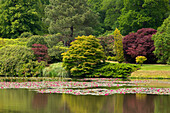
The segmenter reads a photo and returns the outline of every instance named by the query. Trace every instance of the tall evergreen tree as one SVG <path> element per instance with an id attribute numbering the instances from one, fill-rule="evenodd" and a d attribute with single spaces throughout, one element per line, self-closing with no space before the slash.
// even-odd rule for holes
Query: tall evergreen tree
<path id="1" fill-rule="evenodd" d="M 31 32 L 34 34 L 41 34 L 42 32 L 41 14 L 39 13 L 43 13 L 41 11 L 42 6 L 40 0 L 8 0 L 4 1 L 2 0 L 0 6 L 0 35 L 1 37 L 10 38 L 14 38 L 18 37 L 21 33 L 26 32 Z"/>
<path id="2" fill-rule="evenodd" d="M 50 33 L 60 33 L 72 39 L 76 36 L 79 35 L 89 35 L 94 33 L 95 34 L 94 28 L 97 28 L 99 23 L 98 19 L 98 15 L 93 12 L 89 7 L 86 0 L 50 0 L 50 4 L 46 6 L 45 10 L 46 16 L 46 21 L 49 25 L 49 27 L 48 29 Z"/>
<path id="3" fill-rule="evenodd" d="M 119 30 L 116 28 L 116 30 L 114 32 L 114 43 L 116 54 L 117 61 L 121 63 L 122 62 L 124 61 L 124 55 L 123 48 L 123 44 L 122 39 L 123 41 L 122 35 L 121 35 Z"/>

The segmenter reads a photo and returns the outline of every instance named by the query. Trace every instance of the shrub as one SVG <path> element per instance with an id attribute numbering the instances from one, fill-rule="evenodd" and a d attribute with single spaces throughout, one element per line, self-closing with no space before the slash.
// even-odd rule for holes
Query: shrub
<path id="1" fill-rule="evenodd" d="M 5 45 L 17 45 L 26 46 L 28 39 L 24 38 L 19 38 L 15 39 L 4 39 L 5 43 Z"/>
<path id="2" fill-rule="evenodd" d="M 107 58 L 108 61 L 117 61 L 117 60 L 116 56 L 111 56 L 113 57 L 109 56 Z"/>
<path id="3" fill-rule="evenodd" d="M 147 58 L 144 56 L 137 56 L 136 59 L 136 63 L 138 63 L 142 65 L 145 60 L 146 62 Z"/>
<path id="4" fill-rule="evenodd" d="M 63 41 L 63 37 L 62 36 L 58 34 L 53 34 L 55 35 L 48 35 L 44 36 L 45 41 L 48 43 L 50 49 L 51 48 L 53 47 L 58 45 L 57 44 L 61 41 Z"/>
<path id="5" fill-rule="evenodd" d="M 35 35 L 34 35 L 28 40 L 27 45 L 27 47 L 32 47 L 30 48 L 34 47 L 31 45 L 36 44 L 40 44 L 44 45 L 48 47 L 50 47 L 49 44 L 48 44 L 43 36 Z"/>
<path id="6" fill-rule="evenodd" d="M 62 63 L 61 62 L 59 63 L 55 63 L 50 65 L 50 66 L 43 69 L 43 76 L 48 77 L 67 77 L 68 76 L 68 72 L 62 67 Z"/>
<path id="7" fill-rule="evenodd" d="M 50 62 L 49 60 L 50 63 L 61 62 L 63 58 L 61 54 L 67 51 L 68 49 L 68 48 L 61 45 L 59 46 L 53 46 L 53 47 L 48 49 L 48 54 L 50 57 Z"/>
<path id="8" fill-rule="evenodd" d="M 32 50 L 31 49 L 24 46 L 13 45 L 11 46 L 5 46 L 1 48 L 0 53 L 0 75 L 11 76 L 36 76 L 40 75 L 41 71 L 42 68 L 45 67 L 45 63 L 43 62 L 37 63 L 39 62 L 35 61 L 34 55 Z"/>
<path id="9" fill-rule="evenodd" d="M 21 38 L 30 38 L 33 34 L 30 32 L 24 32 L 18 37 Z"/>
<path id="10" fill-rule="evenodd" d="M 0 38 L 0 48 L 4 46 L 5 46 L 5 42 L 3 38 Z"/>
<path id="11" fill-rule="evenodd" d="M 34 54 L 36 58 L 38 61 L 39 62 L 43 61 L 47 62 L 49 58 L 48 53 L 48 48 L 44 45 L 40 44 L 36 44 L 36 43 L 31 46 L 33 46 L 32 50 L 34 51 Z"/>
<path id="12" fill-rule="evenodd" d="M 131 73 L 135 71 L 139 68 L 141 67 L 139 66 L 130 64 L 120 63 L 105 63 L 107 64 L 103 65 L 102 66 L 95 69 L 92 75 L 88 76 L 91 77 L 127 77 L 131 75 Z"/>
<path id="13" fill-rule="evenodd" d="M 154 45 L 154 41 L 151 39 L 152 35 L 156 33 L 157 31 L 155 29 L 149 28 L 141 28 L 143 29 L 139 29 L 136 33 L 130 33 L 130 34 L 125 36 L 123 39 L 123 43 L 124 53 L 126 60 L 126 61 L 135 63 L 135 58 L 138 56 L 144 56 L 148 59 L 146 63 L 154 63 L 156 61 L 156 57 L 154 56 L 153 52 L 155 49 Z"/>
<path id="14" fill-rule="evenodd" d="M 114 42 L 116 57 L 117 61 L 120 63 L 124 61 L 124 57 L 123 48 L 122 38 L 123 40 L 121 33 L 120 35 L 120 31 L 116 28 L 116 30 L 114 32 Z"/>
<path id="15" fill-rule="evenodd" d="M 73 77 L 74 76 L 85 76 L 93 72 L 93 70 L 97 65 L 101 63 L 101 60 L 105 61 L 106 57 L 103 51 L 102 47 L 99 42 L 98 39 L 91 35 L 89 36 L 78 36 L 75 41 L 71 42 L 71 46 L 70 46 L 68 51 L 62 54 L 63 56 L 63 66 L 66 67 L 66 70 L 70 71 Z"/>
<path id="16" fill-rule="evenodd" d="M 111 56 L 115 55 L 114 48 L 114 39 L 113 35 L 108 35 L 110 36 L 101 36 L 97 38 L 100 40 L 100 43 L 102 46 L 106 55 L 107 56 Z"/>

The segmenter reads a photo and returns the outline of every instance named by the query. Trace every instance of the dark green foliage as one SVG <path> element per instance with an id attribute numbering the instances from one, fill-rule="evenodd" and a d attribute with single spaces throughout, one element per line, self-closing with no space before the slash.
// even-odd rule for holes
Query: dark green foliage
<path id="1" fill-rule="evenodd" d="M 60 41 L 65 42 L 65 41 L 64 37 L 60 34 L 55 34 L 51 35 L 48 35 L 44 36 L 45 41 L 48 43 L 50 49 L 51 48 L 54 46 L 58 46 L 57 45 Z"/>
<path id="2" fill-rule="evenodd" d="M 97 65 L 101 63 L 101 60 L 105 61 L 106 57 L 103 51 L 102 47 L 99 42 L 98 39 L 91 35 L 89 36 L 78 36 L 75 41 L 72 42 L 70 47 L 68 51 L 62 54 L 63 56 L 63 66 L 66 67 L 66 70 L 70 71 L 73 77 L 74 76 L 86 76 L 91 73 L 92 73 L 94 69 Z"/>
<path id="3" fill-rule="evenodd" d="M 50 66 L 43 69 L 43 76 L 46 77 L 67 77 L 68 76 L 68 72 L 63 68 L 65 67 L 62 67 L 62 63 L 61 62 L 59 63 L 55 63 L 50 65 Z"/>
<path id="4" fill-rule="evenodd" d="M 21 38 L 30 38 L 33 34 L 30 32 L 24 32 L 18 37 Z"/>
<path id="5" fill-rule="evenodd" d="M 115 55 L 114 43 L 114 39 L 113 35 L 108 35 L 106 36 L 99 36 L 98 38 L 100 41 L 100 43 L 102 46 L 106 55 L 107 56 L 111 56 Z"/>
<path id="6" fill-rule="evenodd" d="M 108 56 L 107 59 L 109 61 L 117 61 L 117 60 L 116 56 Z"/>
<path id="7" fill-rule="evenodd" d="M 118 18 L 119 28 L 122 34 L 125 35 L 129 34 L 129 32 L 135 32 L 139 29 L 144 28 L 153 28 L 155 29 L 160 26 L 165 18 L 167 18 L 167 13 L 170 12 L 169 1 L 170 0 L 124 0 L 124 7 L 122 10 L 120 17 Z"/>
<path id="8" fill-rule="evenodd" d="M 95 33 L 94 28 L 99 28 L 100 26 L 99 27 L 98 15 L 91 11 L 88 5 L 86 0 L 51 0 L 49 5 L 47 5 L 45 9 L 46 17 L 46 23 L 50 24 L 49 25 L 49 29 L 48 27 L 49 32 L 53 34 L 56 33 L 60 33 L 65 36 L 70 38 L 70 40 L 73 40 L 75 36 L 82 35 L 89 35 L 93 33 Z"/>
<path id="9" fill-rule="evenodd" d="M 121 14 L 121 10 L 123 7 L 123 2 L 125 1 L 121 0 L 101 0 L 104 1 L 100 4 L 102 4 L 101 11 L 102 9 L 105 13 L 104 23 L 106 27 L 107 26 L 114 30 L 115 29 L 119 26 L 118 23 L 117 18 L 118 20 L 118 18 Z"/>
<path id="10" fill-rule="evenodd" d="M 170 64 L 170 15 L 168 18 L 164 20 L 163 24 L 157 29 L 157 33 L 155 35 L 154 34 L 152 38 L 154 41 L 155 50 L 154 53 L 158 59 L 158 62 L 161 63 L 165 63 Z"/>
<path id="11" fill-rule="evenodd" d="M 39 44 L 46 45 L 48 47 L 50 47 L 50 45 L 48 44 L 43 36 L 35 35 L 34 35 L 28 40 L 27 45 L 27 47 L 32 47 L 30 48 L 34 47 L 31 45 L 35 44 Z"/>
<path id="12" fill-rule="evenodd" d="M 0 4 L 0 36 L 4 37 L 5 38 L 16 38 L 20 36 L 23 32 L 30 32 L 34 34 L 42 34 L 43 28 L 43 24 L 41 20 L 42 14 L 41 16 L 42 10 L 41 11 L 42 5 L 40 1 L 41 0 L 6 0 L 4 3 Z"/>
<path id="13" fill-rule="evenodd" d="M 48 54 L 50 57 L 49 63 L 61 62 L 63 58 L 61 54 L 67 51 L 68 49 L 69 48 L 59 45 L 61 46 L 53 46 L 53 47 L 48 49 Z"/>
<path id="14" fill-rule="evenodd" d="M 14 45 L 10 46 L 5 46 L 0 49 L 0 75 L 11 76 L 37 76 L 41 74 L 41 70 L 44 66 L 45 68 L 45 63 L 43 62 L 38 63 L 38 62 L 34 60 L 34 55 L 32 50 L 24 46 Z"/>
<path id="15" fill-rule="evenodd" d="M 114 63 L 107 63 L 105 64 L 101 66 L 100 66 L 94 70 L 93 74 L 88 77 L 127 77 L 131 75 L 131 73 L 135 71 L 139 68 L 141 67 L 137 65 L 136 65 L 121 63 L 122 64 Z"/>

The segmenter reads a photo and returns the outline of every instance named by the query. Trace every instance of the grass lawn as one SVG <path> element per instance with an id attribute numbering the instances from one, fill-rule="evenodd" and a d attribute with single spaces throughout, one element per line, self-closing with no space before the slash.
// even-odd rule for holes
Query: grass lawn
<path id="1" fill-rule="evenodd" d="M 136 71 L 131 74 L 130 78 L 170 78 L 170 65 L 153 64 L 143 64 L 145 65 L 141 66 L 141 69 Z"/>
<path id="2" fill-rule="evenodd" d="M 152 65 L 148 64 L 150 65 L 144 64 L 143 67 L 142 65 L 140 70 L 153 71 L 159 71 L 160 70 L 165 71 L 170 71 L 170 65 L 160 65 L 154 64 Z"/>

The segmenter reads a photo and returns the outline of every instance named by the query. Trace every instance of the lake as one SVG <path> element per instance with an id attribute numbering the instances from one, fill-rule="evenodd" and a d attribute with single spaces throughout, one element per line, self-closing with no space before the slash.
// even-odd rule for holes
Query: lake
<path id="1" fill-rule="evenodd" d="M 84 79 L 86 80 L 81 80 L 76 82 L 74 81 L 64 81 L 66 82 L 58 81 L 47 81 L 43 82 L 1 82 L 0 85 L 1 89 L 0 90 L 0 113 L 170 113 L 170 106 L 169 108 L 170 96 L 168 92 L 170 85 L 170 80 L 140 80 L 124 81 L 112 79 L 96 79 L 90 80 Z M 63 92 L 56 92 L 60 90 L 53 90 L 57 87 L 62 87 L 62 89 L 69 89 L 67 90 L 63 90 Z M 136 93 L 128 93 L 126 90 L 126 93 L 121 93 L 125 89 L 129 91 L 133 88 L 137 88 L 132 90 L 132 91 Z M 76 90 L 76 93 L 67 92 L 71 90 Z M 48 87 L 44 88 L 45 83 L 50 84 Z M 137 90 L 143 90 L 139 88 L 145 89 L 139 94 Z M 89 88 L 89 84 L 94 87 Z M 165 95 L 163 91 L 168 91 Z M 39 86 L 43 87 L 40 91 Z M 112 93 L 115 89 L 115 93 L 113 95 Z M 70 84 L 73 84 L 71 89 Z M 94 90 L 92 89 L 101 89 L 99 90 Z M 30 88 L 26 87 L 30 85 Z M 37 88 L 31 86 L 33 86 L 39 87 Z M 12 89 L 11 87 L 17 87 Z M 73 86 L 78 86 L 74 88 Z M 82 91 L 86 90 L 86 92 Z M 83 85 L 79 84 L 82 83 Z M 165 88 L 166 90 L 162 89 Z M 106 89 L 108 90 L 101 90 Z M 157 94 L 153 93 L 156 92 Z M 87 92 L 88 89 L 88 94 Z"/>

